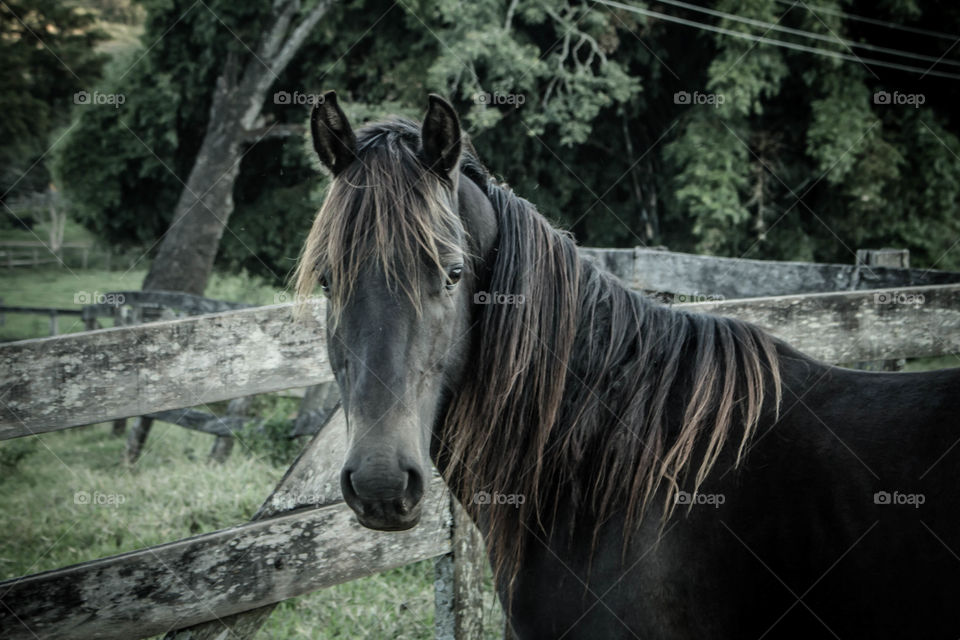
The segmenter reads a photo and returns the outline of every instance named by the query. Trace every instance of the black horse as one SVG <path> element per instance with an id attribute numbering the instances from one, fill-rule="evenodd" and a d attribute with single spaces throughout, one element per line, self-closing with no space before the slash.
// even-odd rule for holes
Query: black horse
<path id="1" fill-rule="evenodd" d="M 960 634 L 960 424 L 960 370 L 902 374 L 860 372 L 819 363 L 745 322 L 664 307 L 630 290 L 579 254 L 570 236 L 551 227 L 532 205 L 492 178 L 478 161 L 450 104 L 432 95 L 423 125 L 399 118 L 353 130 L 331 91 L 311 114 L 314 147 L 334 178 L 306 244 L 298 272 L 298 291 L 307 295 L 318 282 L 328 298 L 329 355 L 342 395 L 351 445 L 341 478 L 343 495 L 363 525 L 384 531 L 415 527 L 432 460 L 484 533 L 500 597 L 520 638 L 957 638 Z"/>

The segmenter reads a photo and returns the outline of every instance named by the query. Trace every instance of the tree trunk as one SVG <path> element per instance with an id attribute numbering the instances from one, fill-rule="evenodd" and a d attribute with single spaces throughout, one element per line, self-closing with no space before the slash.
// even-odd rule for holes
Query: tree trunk
<path id="1" fill-rule="evenodd" d="M 210 112 L 210 120 L 207 132 L 175 209 L 173 220 L 161 243 L 157 254 L 143 283 L 143 290 L 180 291 L 197 295 L 203 295 L 224 230 L 234 207 L 233 188 L 240 167 L 241 147 L 236 131 L 241 130 L 236 108 L 231 107 L 229 100 L 235 92 L 226 88 L 221 75 Z"/>
<path id="2" fill-rule="evenodd" d="M 274 0 L 271 17 L 263 32 L 255 55 L 249 55 L 241 71 L 240 55 L 233 51 L 228 55 L 215 88 L 206 132 L 195 161 L 176 206 L 171 224 L 164 236 L 143 284 L 143 290 L 168 290 L 203 295 L 221 239 L 234 207 L 233 190 L 243 154 L 243 145 L 273 135 L 288 135 L 297 129 L 278 125 L 264 127 L 261 118 L 262 107 L 270 88 L 331 4 L 333 0 L 321 0 L 302 17 L 300 0 Z"/>

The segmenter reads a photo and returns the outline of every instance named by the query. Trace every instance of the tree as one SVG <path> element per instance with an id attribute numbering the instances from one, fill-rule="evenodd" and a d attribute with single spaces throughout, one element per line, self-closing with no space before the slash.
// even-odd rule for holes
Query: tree
<path id="1" fill-rule="evenodd" d="M 893 246 L 911 248 L 914 262 L 942 268 L 959 267 L 960 259 L 949 250 L 960 236 L 960 161 L 952 105 L 958 97 L 958 81 L 845 61 L 704 33 L 698 39 L 713 42 L 718 53 L 693 87 L 727 98 L 723 106 L 688 106 L 679 116 L 678 134 L 665 149 L 671 172 L 672 227 L 687 217 L 690 235 L 670 243 L 721 255 L 848 262 L 857 247 Z M 831 37 L 937 56 L 949 47 L 931 48 L 931 39 L 860 21 L 840 2 L 818 3 L 817 8 L 799 6 L 792 10 L 775 0 L 718 1 L 714 8 L 728 13 Z M 859 11 L 887 21 L 907 23 L 911 28 L 958 30 L 960 10 L 935 3 L 897 1 L 884 4 L 885 15 L 866 3 Z M 921 97 L 923 104 L 888 104 L 874 98 L 879 91 Z M 760 35 L 759 31 L 724 18 L 718 26 Z M 849 48 L 818 43 L 820 48 L 847 54 Z"/>
<path id="2" fill-rule="evenodd" d="M 235 46 L 229 49 L 216 83 L 209 111 L 207 127 L 192 167 L 175 208 L 172 224 L 164 235 L 143 285 L 144 289 L 155 289 L 181 291 L 202 295 L 211 271 L 227 221 L 233 211 L 233 190 L 242 157 L 242 144 L 256 142 L 265 137 L 290 130 L 266 124 L 261 117 L 263 105 L 270 88 L 298 50 L 321 17 L 327 12 L 332 0 L 319 0 L 312 8 L 303 9 L 299 0 L 276 0 L 266 19 L 254 50 L 243 55 Z"/>
<path id="3" fill-rule="evenodd" d="M 0 69 L 0 137 L 0 202 L 10 197 L 45 190 L 51 179 L 42 161 L 51 142 L 51 133 L 68 122 L 69 108 L 77 92 L 89 87 L 99 77 L 105 58 L 94 49 L 105 35 L 94 28 L 93 14 L 54 0 L 11 0 L 0 4 L 0 57 L 4 62 Z"/>
<path id="4" fill-rule="evenodd" d="M 357 0 L 332 7 L 274 85 L 291 93 L 335 88 L 355 121 L 397 113 L 418 118 L 428 90 L 450 96 L 461 113 L 483 161 L 550 217 L 573 230 L 582 244 L 602 246 L 665 244 L 672 249 L 751 257 L 849 262 L 856 247 L 895 245 L 912 249 L 915 264 L 960 269 L 949 247 L 958 238 L 960 183 L 955 105 L 959 84 L 954 80 L 863 65 L 739 39 L 638 14 L 626 7 L 567 0 L 495 2 Z M 151 244 L 167 229 L 183 187 L 166 168 L 185 176 L 193 167 L 226 52 L 237 40 L 207 13 L 188 13 L 124 80 L 129 100 L 121 110 L 84 111 L 66 146 L 80 152 L 68 162 L 69 189 L 87 221 L 115 241 Z M 247 147 L 233 194 L 237 206 L 217 259 L 226 268 L 244 267 L 282 280 L 292 265 L 325 186 L 301 139 L 287 136 Z M 960 8 L 933 2 L 823 2 L 807 7 L 770 0 L 715 0 L 709 9 L 816 34 L 937 57 L 953 43 L 860 21 L 843 12 L 861 13 L 921 30 L 960 31 Z M 232 9 L 211 5 L 243 40 L 254 42 L 259 33 L 243 31 L 244 25 L 263 24 L 266 9 L 242 3 Z M 763 35 L 767 28 L 659 5 L 656 11 L 753 36 Z M 153 42 L 179 18 L 184 6 L 151 5 L 145 41 Z M 305 123 L 305 105 L 279 105 L 263 104 L 264 127 Z M 920 107 L 875 103 L 876 91 L 924 94 Z M 721 104 L 683 103 L 683 94 L 724 98 Z M 773 30 L 766 36 L 808 45 L 809 39 Z M 846 45 L 814 40 L 817 48 L 849 55 Z"/>

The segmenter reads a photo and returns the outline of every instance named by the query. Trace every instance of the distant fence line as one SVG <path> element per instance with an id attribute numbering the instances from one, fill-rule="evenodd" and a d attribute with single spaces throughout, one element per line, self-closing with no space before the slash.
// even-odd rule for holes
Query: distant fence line
<path id="1" fill-rule="evenodd" d="M 310 442 L 250 523 L 166 544 L 1 582 L 0 628 L 13 639 L 34 637 L 18 620 L 44 637 L 135 638 L 161 633 L 174 623 L 220 633 L 226 624 L 238 638 L 251 638 L 274 603 L 318 588 L 438 555 L 437 576 L 438 637 L 476 637 L 481 569 L 485 561 L 478 533 L 436 477 L 431 483 L 421 525 L 409 533 L 384 533 L 362 529 L 339 495 L 338 476 L 346 446 L 344 414 L 338 409 L 320 433 Z M 172 412 L 203 403 L 332 381 L 324 340 L 325 302 L 313 303 L 302 322 L 294 322 L 291 304 L 243 309 L 0 345 L 0 440 L 140 415 Z M 751 321 L 813 356 L 831 363 L 942 355 L 960 350 L 960 274 L 875 266 L 815 265 L 712 259 L 724 272 L 694 280 L 710 264 L 685 254 L 626 250 L 621 254 L 592 251 L 631 286 L 673 293 L 698 291 L 724 297 L 751 297 L 674 306 L 693 312 L 710 312 Z M 677 271 L 650 271 L 647 266 L 654 257 L 671 262 Z M 811 293 L 802 280 L 820 273 L 818 282 L 830 292 Z M 870 290 L 875 281 L 896 287 Z M 952 278 L 952 284 L 928 282 L 937 278 Z M 805 286 L 800 296 L 786 287 Z M 189 630 L 168 637 L 194 637 Z"/>
<path id="2" fill-rule="evenodd" d="M 580 249 L 583 254 L 592 258 L 635 290 L 690 294 L 695 293 L 727 299 L 857 290 L 946 284 L 960 282 L 960 273 L 927 269 L 914 269 L 866 263 L 865 257 L 892 254 L 899 257 L 906 253 L 901 250 L 861 251 L 857 263 L 853 265 L 755 260 L 715 257 L 665 251 L 637 247 L 630 249 Z"/>
<path id="3" fill-rule="evenodd" d="M 46 265 L 63 265 L 77 267 L 84 269 L 96 265 L 107 270 L 122 266 L 131 266 L 132 262 L 127 259 L 129 252 L 117 252 L 109 246 L 101 246 L 89 243 L 65 242 L 53 247 L 48 243 L 40 241 L 0 241 L 0 268 L 11 270 L 18 268 L 33 268 Z"/>

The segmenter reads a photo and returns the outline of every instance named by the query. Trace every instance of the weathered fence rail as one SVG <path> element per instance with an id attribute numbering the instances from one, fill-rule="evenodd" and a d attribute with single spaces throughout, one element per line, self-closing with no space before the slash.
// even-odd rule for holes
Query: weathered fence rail
<path id="1" fill-rule="evenodd" d="M 10 270 L 20 267 L 36 267 L 45 265 L 68 266 L 85 269 L 96 265 L 110 271 L 111 266 L 129 268 L 133 268 L 139 260 L 141 253 L 132 251 L 118 252 L 109 244 L 102 245 L 97 243 L 67 242 L 56 243 L 31 240 L 32 241 L 0 241 L 0 268 L 5 267 Z"/>
<path id="2" fill-rule="evenodd" d="M 739 259 L 697 255 L 640 248 L 626 249 L 598 249 L 584 248 L 581 253 L 591 257 L 634 289 L 678 294 L 711 296 L 731 299 L 855 290 L 934 285 L 960 282 L 960 273 L 933 270 L 863 265 L 829 264 Z"/>
<path id="3" fill-rule="evenodd" d="M 0 397 L 6 398 L 0 408 L 0 439 L 176 409 L 253 394 L 317 384 L 333 380 L 324 345 L 322 304 L 316 304 L 302 322 L 293 321 L 291 304 L 246 309 L 183 319 L 10 343 L 0 348 Z M 923 298 L 923 304 L 904 304 L 892 299 L 888 302 L 876 297 L 892 294 L 887 290 L 784 296 L 688 305 L 692 311 L 708 311 L 752 321 L 800 349 L 826 361 L 841 362 L 936 355 L 960 349 L 960 284 L 904 288 L 896 291 L 902 300 Z"/>
<path id="4" fill-rule="evenodd" d="M 960 284 L 849 292 L 781 296 L 679 305 L 693 311 L 714 313 L 737 318 L 756 324 L 788 342 L 801 351 L 826 362 L 839 363 L 944 355 L 960 351 Z"/>
<path id="5" fill-rule="evenodd" d="M 0 346 L 0 397 L 6 398 L 0 406 L 0 439 L 170 410 L 248 395 L 316 384 L 332 379 L 323 342 L 323 315 L 321 310 L 295 323 L 289 303 L 153 323 L 16 342 Z"/>
<path id="6" fill-rule="evenodd" d="M 189 429 L 223 437 L 231 437 L 237 432 L 242 430 L 245 424 L 249 419 L 233 415 L 219 416 L 189 408 L 156 412 L 145 415 L 149 418 L 173 424 Z"/>
<path id="7" fill-rule="evenodd" d="M 421 526 L 409 533 L 377 533 L 361 528 L 339 496 L 338 472 L 347 442 L 340 410 L 309 444 L 250 523 L 166 544 L 25 577 L 0 582 L 0 628 L 8 638 L 136 638 L 190 626 L 189 630 L 169 633 L 167 638 L 215 638 L 225 634 L 249 639 L 276 602 L 312 590 L 418 560 L 451 553 L 482 560 L 473 529 L 437 478 L 431 484 Z M 228 436 L 233 425 L 210 426 L 186 406 L 331 381 L 324 343 L 323 305 L 318 303 L 299 323 L 293 321 L 291 304 L 254 308 L 0 345 L 0 440 L 146 414 Z M 752 321 L 809 354 L 831 363 L 938 355 L 960 351 L 960 274 L 863 266 L 866 276 L 842 265 L 764 264 L 740 266 L 738 261 L 634 250 L 598 254 L 629 285 L 650 290 L 753 298 L 677 306 L 692 312 L 711 312 Z M 448 576 L 447 587 L 437 590 L 438 624 L 473 638 L 478 625 L 461 610 L 445 606 L 452 600 L 476 603 L 478 578 L 467 565 L 438 562 L 438 576 Z M 730 270 L 730 276 L 696 277 L 705 259 Z M 756 297 L 762 292 L 782 294 L 790 288 L 806 291 L 813 285 L 842 292 Z M 652 258 L 674 260 L 672 268 L 653 273 L 643 265 Z M 861 290 L 877 282 L 900 289 Z"/>

